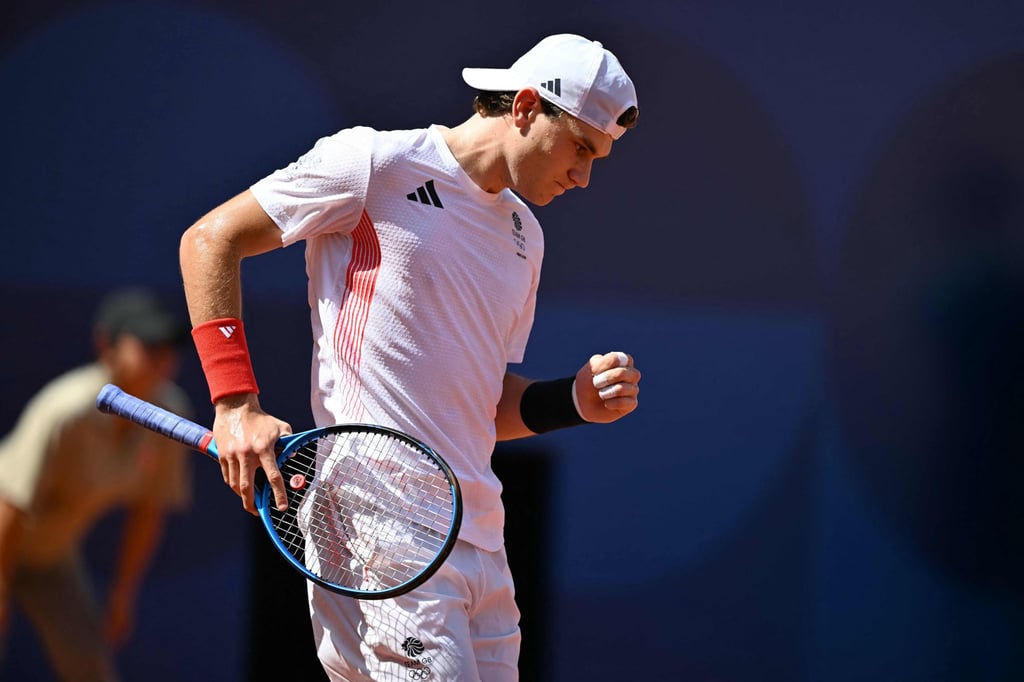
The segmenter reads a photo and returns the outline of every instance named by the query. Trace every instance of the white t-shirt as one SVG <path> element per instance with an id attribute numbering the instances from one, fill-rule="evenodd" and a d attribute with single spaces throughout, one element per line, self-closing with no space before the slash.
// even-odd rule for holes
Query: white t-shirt
<path id="1" fill-rule="evenodd" d="M 18 550 L 18 563 L 44 566 L 60 560 L 78 549 L 83 539 L 100 517 L 119 506 L 147 503 L 169 510 L 182 510 L 191 500 L 191 454 L 181 444 L 96 410 L 96 396 L 111 377 L 103 367 L 96 363 L 74 369 L 49 382 L 27 403 L 13 430 L 0 443 L 0 496 L 26 513 L 25 528 Z M 152 401 L 178 414 L 189 415 L 191 411 L 188 399 L 178 385 L 166 384 Z"/>
<path id="2" fill-rule="evenodd" d="M 305 240 L 313 339 L 312 409 L 317 426 L 343 422 L 372 422 L 404 431 L 432 446 L 454 469 L 462 488 L 465 510 L 460 538 L 492 552 L 503 544 L 504 514 L 500 498 L 501 487 L 489 464 L 495 441 L 494 419 L 507 364 L 522 362 L 533 319 L 543 253 L 543 231 L 529 208 L 510 190 L 490 194 L 476 185 L 457 163 L 436 125 L 428 129 L 380 132 L 367 128 L 351 128 L 320 140 L 307 155 L 251 186 L 255 197 L 281 229 L 284 246 Z"/>

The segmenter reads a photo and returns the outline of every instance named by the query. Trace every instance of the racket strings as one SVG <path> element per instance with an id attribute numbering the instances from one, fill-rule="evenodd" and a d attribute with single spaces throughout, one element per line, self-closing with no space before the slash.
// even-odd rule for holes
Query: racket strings
<path id="1" fill-rule="evenodd" d="M 287 512 L 271 511 L 272 522 L 284 547 L 315 575 L 331 583 L 353 590 L 376 592 L 392 589 L 417 578 L 444 549 L 451 529 L 454 503 L 451 481 L 431 457 L 409 443 L 383 432 L 330 433 L 299 448 L 281 467 L 286 483 L 299 474 L 306 485 L 289 493 L 291 498 Z"/>

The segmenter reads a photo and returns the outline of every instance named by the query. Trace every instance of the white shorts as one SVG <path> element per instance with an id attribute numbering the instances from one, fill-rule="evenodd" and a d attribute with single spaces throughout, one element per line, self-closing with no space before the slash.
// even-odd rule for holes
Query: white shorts
<path id="1" fill-rule="evenodd" d="M 313 629 L 320 660 L 332 682 L 407 681 L 512 682 L 518 680 L 518 662 L 521 638 L 519 627 L 520 613 L 516 604 L 513 582 L 504 550 L 487 552 L 460 540 L 438 572 L 416 590 L 396 598 L 383 600 L 358 600 L 333 593 L 310 583 L 309 592 Z"/>

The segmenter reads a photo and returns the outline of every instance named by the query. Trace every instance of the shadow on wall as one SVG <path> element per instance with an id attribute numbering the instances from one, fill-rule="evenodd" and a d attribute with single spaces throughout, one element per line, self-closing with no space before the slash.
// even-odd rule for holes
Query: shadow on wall
<path id="1" fill-rule="evenodd" d="M 906 544 L 948 578 L 981 594 L 1024 601 L 1024 193 L 1024 56 L 1017 55 L 994 62 L 963 76 L 917 108 L 894 137 L 864 183 L 850 224 L 834 311 L 834 367 L 853 472 L 884 518 Z"/>

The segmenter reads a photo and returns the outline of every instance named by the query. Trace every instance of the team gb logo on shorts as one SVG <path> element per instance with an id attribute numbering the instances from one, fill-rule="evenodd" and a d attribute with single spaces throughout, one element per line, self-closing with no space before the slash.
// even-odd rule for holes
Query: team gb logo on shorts
<path id="1" fill-rule="evenodd" d="M 423 654 L 425 647 L 420 639 L 409 636 L 402 642 L 401 647 L 411 659 L 405 664 L 408 671 L 409 679 L 421 681 L 426 680 L 431 676 L 432 671 L 429 665 L 433 661 L 432 657 L 426 657 L 418 658 Z"/>

